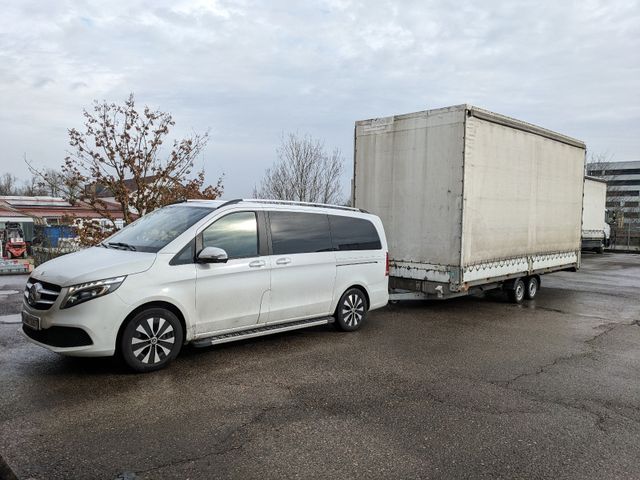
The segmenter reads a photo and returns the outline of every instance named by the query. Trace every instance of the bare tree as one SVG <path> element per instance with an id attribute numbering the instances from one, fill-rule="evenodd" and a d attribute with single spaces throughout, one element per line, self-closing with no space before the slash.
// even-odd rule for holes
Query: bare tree
<path id="1" fill-rule="evenodd" d="M 56 196 L 60 195 L 49 190 L 48 185 L 44 184 L 39 174 L 34 174 L 27 180 L 20 180 L 12 174 L 8 173 L 4 173 L 0 178 L 0 195 L 21 195 L 28 196 L 49 195 Z M 53 174 L 60 175 L 59 173 L 51 169 L 47 169 L 46 174 L 48 176 Z"/>
<path id="2" fill-rule="evenodd" d="M 31 178 L 23 182 L 22 181 L 23 186 L 20 190 L 20 195 L 31 196 L 35 196 L 46 195 L 48 192 L 44 187 L 39 181 L 37 176 L 33 175 L 32 174 Z"/>
<path id="3" fill-rule="evenodd" d="M 193 175 L 194 161 L 203 152 L 208 140 L 208 133 L 200 134 L 195 133 L 189 137 L 174 141 L 168 153 L 164 156 L 162 148 L 170 129 L 175 123 L 170 113 L 150 109 L 147 105 L 140 112 L 136 107 L 133 94 L 122 104 L 95 101 L 92 110 L 83 110 L 85 121 L 83 131 L 73 128 L 68 131 L 71 149 L 59 171 L 39 170 L 29 164 L 31 172 L 53 191 L 59 192 L 72 203 L 78 200 L 85 202 L 95 211 L 97 217 L 109 219 L 116 225 L 105 197 L 112 197 L 119 206 L 125 223 L 129 223 L 140 215 L 175 201 L 187 198 L 218 198 L 222 192 L 222 182 L 220 177 L 216 185 L 205 185 L 204 168 Z"/>
<path id="4" fill-rule="evenodd" d="M 19 195 L 20 191 L 18 185 L 18 179 L 13 174 L 9 173 L 5 173 L 0 176 L 0 195 Z"/>
<path id="5" fill-rule="evenodd" d="M 33 168 L 29 162 L 25 159 L 30 168 L 33 176 L 36 180 L 39 187 L 43 190 L 44 194 L 54 197 L 65 197 L 73 205 L 81 194 L 82 186 L 73 182 L 73 179 L 59 170 L 48 168 L 41 172 L 33 173 Z"/>
<path id="6" fill-rule="evenodd" d="M 590 175 L 592 171 L 597 176 L 605 176 L 608 166 L 609 162 L 613 161 L 613 156 L 607 152 L 590 152 L 588 156 L 587 161 L 585 167 L 587 175 Z"/>
<path id="7" fill-rule="evenodd" d="M 340 180 L 343 169 L 343 159 L 338 148 L 328 153 L 322 142 L 307 135 L 302 136 L 292 133 L 282 137 L 281 144 L 277 150 L 278 159 L 272 167 L 266 170 L 259 188 L 255 186 L 253 194 L 255 198 L 265 198 L 334 204 L 343 201 Z"/>

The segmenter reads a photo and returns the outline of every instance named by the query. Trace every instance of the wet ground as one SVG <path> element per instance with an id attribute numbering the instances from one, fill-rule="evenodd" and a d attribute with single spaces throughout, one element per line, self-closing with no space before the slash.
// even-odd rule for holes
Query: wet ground
<path id="1" fill-rule="evenodd" d="M 0 320 L 7 315 L 14 315 L 20 311 L 22 300 L 22 296 L 25 283 L 28 278 L 28 275 L 0 275 Z"/>
<path id="2" fill-rule="evenodd" d="M 426 303 L 401 303 L 373 313 L 362 330 L 350 334 L 323 327 L 200 350 L 188 349 L 167 370 L 145 375 L 130 374 L 109 360 L 66 359 L 25 342 L 15 324 L 0 324 L 0 453 L 21 478 L 114 478 L 124 472 L 141 479 L 226 478 L 640 478 L 640 309 L 640 255 L 585 255 L 581 272 L 546 275 L 537 301 L 516 307 L 497 296 Z M 26 277 L 0 277 L 0 290 L 21 289 Z"/>

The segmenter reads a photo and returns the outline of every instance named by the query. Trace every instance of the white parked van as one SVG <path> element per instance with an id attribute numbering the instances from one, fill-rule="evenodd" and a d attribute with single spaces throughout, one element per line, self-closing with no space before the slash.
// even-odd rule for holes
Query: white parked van
<path id="1" fill-rule="evenodd" d="M 362 211 L 345 207 L 266 200 L 234 200 L 230 201 L 189 201 L 165 207 L 142 217 L 97 246 L 48 261 L 34 270 L 25 288 L 22 317 L 24 334 L 33 342 L 61 354 L 79 356 L 109 356 L 119 353 L 130 367 L 139 372 L 160 369 L 177 356 L 184 343 L 205 346 L 334 322 L 340 330 L 353 331 L 361 326 L 368 310 L 382 307 L 388 303 L 387 243 L 380 218 Z"/>

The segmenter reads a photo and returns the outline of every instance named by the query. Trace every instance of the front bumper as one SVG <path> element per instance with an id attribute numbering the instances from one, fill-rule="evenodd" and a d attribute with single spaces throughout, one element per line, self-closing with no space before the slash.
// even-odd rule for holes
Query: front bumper
<path id="1" fill-rule="evenodd" d="M 23 332 L 27 337 L 36 342 L 53 347 L 61 348 L 80 347 L 89 346 L 93 344 L 91 337 L 82 329 L 77 327 L 57 326 L 53 326 L 46 329 L 37 330 L 27 325 L 23 325 Z"/>
<path id="2" fill-rule="evenodd" d="M 130 306 L 123 301 L 115 292 L 66 309 L 60 310 L 60 304 L 66 293 L 64 288 L 55 303 L 47 310 L 39 310 L 31 307 L 27 302 L 23 300 L 23 311 L 40 319 L 40 329 L 36 330 L 23 324 L 23 333 L 27 339 L 33 343 L 60 354 L 72 356 L 111 356 L 115 353 L 117 336 L 120 326 L 130 311 Z"/>

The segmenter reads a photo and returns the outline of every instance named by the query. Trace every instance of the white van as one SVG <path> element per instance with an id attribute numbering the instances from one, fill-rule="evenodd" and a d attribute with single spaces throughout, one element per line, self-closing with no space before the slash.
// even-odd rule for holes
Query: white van
<path id="1" fill-rule="evenodd" d="M 385 306 L 388 301 L 387 245 L 382 223 L 378 217 L 356 209 L 325 205 L 263 200 L 233 200 L 229 201 L 189 201 L 168 206 L 144 216 L 95 247 L 60 257 L 45 263 L 34 270 L 25 287 L 22 317 L 24 334 L 33 342 L 61 354 L 79 356 L 110 356 L 118 353 L 132 369 L 145 372 L 161 368 L 177 356 L 184 343 L 205 346 L 328 323 L 346 331 L 356 330 L 363 324 L 367 311 Z"/>

